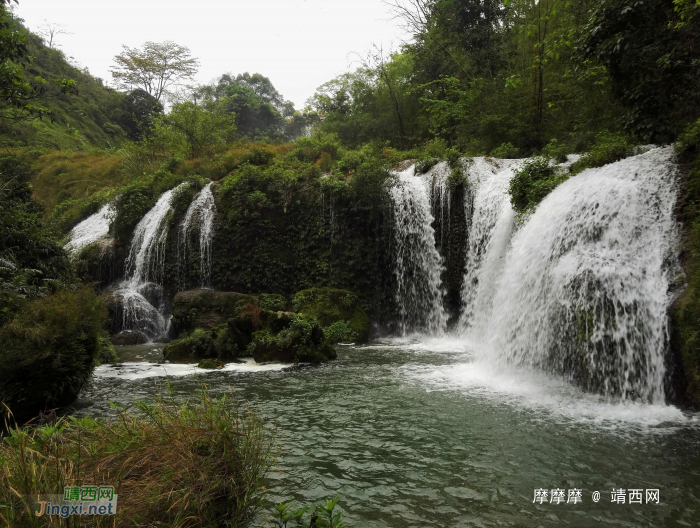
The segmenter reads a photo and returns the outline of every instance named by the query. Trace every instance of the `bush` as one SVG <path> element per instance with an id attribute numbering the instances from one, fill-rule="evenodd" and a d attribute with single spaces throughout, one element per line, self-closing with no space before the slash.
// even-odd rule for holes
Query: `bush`
<path id="1" fill-rule="evenodd" d="M 594 168 L 618 161 L 634 154 L 634 148 L 633 143 L 629 137 L 606 132 L 602 132 L 597 136 L 596 141 L 588 153 L 584 154 L 580 159 L 571 166 L 570 171 L 573 174 L 577 174 L 588 168 Z"/>
<path id="2" fill-rule="evenodd" d="M 75 291 L 65 291 L 24 304 L 12 320 L 0 328 L 0 406 L 0 415 L 5 404 L 18 418 L 30 417 L 47 408 L 64 406 L 71 403 L 91 376 L 94 366 L 104 352 L 103 327 L 107 318 L 107 311 L 101 300 L 88 287 Z"/>
<path id="3" fill-rule="evenodd" d="M 521 157 L 521 153 L 520 149 L 516 147 L 511 143 L 507 142 L 502 144 L 491 151 L 489 155 L 490 157 L 504 159 L 516 159 Z"/>
<path id="4" fill-rule="evenodd" d="M 325 331 L 335 323 L 343 322 L 352 334 L 354 340 L 365 342 L 369 337 L 370 324 L 369 319 L 362 307 L 356 295 L 351 291 L 329 288 L 316 288 L 297 292 L 293 298 L 293 306 L 295 311 L 313 318 L 318 321 Z"/>
<path id="5" fill-rule="evenodd" d="M 437 164 L 440 160 L 436 158 L 424 158 L 417 161 L 415 165 L 415 174 L 424 174 L 426 173 Z"/>
<path id="6" fill-rule="evenodd" d="M 130 241 L 134 229 L 139 222 L 150 209 L 155 205 L 157 198 L 151 188 L 146 184 L 137 182 L 125 188 L 117 199 L 115 204 L 116 214 L 111 226 L 112 235 L 116 238 L 123 241 Z"/>
<path id="7" fill-rule="evenodd" d="M 5 525 L 20 528 L 36 526 L 32 501 L 40 494 L 53 494 L 65 487 L 85 484 L 114 486 L 120 496 L 116 517 L 82 516 L 79 524 L 86 528 L 102 526 L 166 526 L 182 528 L 200 526 L 233 526 L 241 528 L 253 526 L 265 493 L 263 482 L 273 460 L 273 439 L 265 425 L 250 409 L 238 406 L 232 398 L 214 400 L 202 389 L 198 396 L 180 405 L 171 397 L 160 396 L 154 405 L 138 402 L 138 414 L 117 407 L 118 420 L 111 422 L 88 419 L 64 418 L 52 425 L 31 429 L 13 429 L 0 445 L 0 515 Z M 43 517 L 40 525 L 59 528 L 67 525 L 65 520 L 55 517 Z"/>
<path id="8" fill-rule="evenodd" d="M 327 341 L 332 344 L 343 342 L 351 342 L 357 339 L 355 332 L 353 332 L 346 321 L 338 321 L 323 329 Z"/>
<path id="9" fill-rule="evenodd" d="M 509 192 L 511 199 L 511 203 L 516 212 L 523 213 L 533 210 L 554 188 L 567 179 L 568 175 L 559 172 L 552 164 L 549 158 L 541 157 L 535 157 L 525 162 L 523 167 L 513 178 L 510 183 Z"/>
<path id="10" fill-rule="evenodd" d="M 316 320 L 308 317 L 295 315 L 289 318 L 288 325 L 275 333 L 273 329 L 266 329 L 258 331 L 253 334 L 253 340 L 248 347 L 248 354 L 253 356 L 256 362 L 261 363 L 275 361 L 286 363 L 295 363 L 302 362 L 317 363 L 331 359 L 335 359 L 336 355 L 335 350 L 327 343 L 322 329 Z"/>

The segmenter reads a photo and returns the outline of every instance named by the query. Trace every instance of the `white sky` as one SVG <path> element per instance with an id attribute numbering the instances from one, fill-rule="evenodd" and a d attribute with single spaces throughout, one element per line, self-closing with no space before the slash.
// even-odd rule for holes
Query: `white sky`
<path id="1" fill-rule="evenodd" d="M 299 110 L 321 84 L 358 65 L 357 53 L 364 56 L 373 44 L 382 45 L 385 50 L 398 48 L 403 35 L 381 0 L 79 0 L 20 0 L 15 14 L 24 20 L 29 29 L 35 32 L 46 21 L 63 25 L 73 35 L 58 35 L 56 39 L 59 48 L 94 75 L 111 83 L 110 67 L 114 56 L 122 51 L 122 46 L 139 47 L 146 41 L 160 42 L 170 40 L 191 49 L 192 55 L 201 61 L 197 82 L 207 83 L 224 73 L 258 72 L 270 78 L 277 90 Z"/>

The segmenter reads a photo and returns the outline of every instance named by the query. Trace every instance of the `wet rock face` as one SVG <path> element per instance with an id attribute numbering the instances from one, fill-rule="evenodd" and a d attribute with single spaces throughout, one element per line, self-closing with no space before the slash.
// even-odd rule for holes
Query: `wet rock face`
<path id="1" fill-rule="evenodd" d="M 142 332 L 135 330 L 125 330 L 109 338 L 113 345 L 118 346 L 130 346 L 144 344 L 149 341 L 148 337 Z"/>

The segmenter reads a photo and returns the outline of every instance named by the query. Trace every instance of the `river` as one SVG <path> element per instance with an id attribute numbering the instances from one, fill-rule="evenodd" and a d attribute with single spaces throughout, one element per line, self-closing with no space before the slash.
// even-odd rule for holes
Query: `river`
<path id="1" fill-rule="evenodd" d="M 248 400 L 276 429 L 277 443 L 283 448 L 269 482 L 272 501 L 318 502 L 337 493 L 350 527 L 519 527 L 602 526 L 647 527 L 698 526 L 700 503 L 700 415 L 671 406 L 618 402 L 580 391 L 565 380 L 522 367 L 513 370 L 481 362 L 465 338 L 416 338 L 392 339 L 365 346 L 338 346 L 339 359 L 319 366 L 232 365 L 223 371 L 201 371 L 191 365 L 162 363 L 160 347 L 152 345 L 119 349 L 122 365 L 98 367 L 93 383 L 81 393 L 74 414 L 111 417 L 110 400 L 130 404 L 137 398 L 152 399 L 168 375 L 178 395 L 193 393 L 203 381 L 214 394 L 231 391 L 242 401 Z M 537 488 L 569 490 L 581 489 L 582 502 L 532 504 Z M 611 490 L 642 489 L 642 504 L 620 504 L 611 502 Z M 659 489 L 659 504 L 645 502 L 647 489 Z M 596 490 L 600 493 L 599 503 L 592 500 Z"/>

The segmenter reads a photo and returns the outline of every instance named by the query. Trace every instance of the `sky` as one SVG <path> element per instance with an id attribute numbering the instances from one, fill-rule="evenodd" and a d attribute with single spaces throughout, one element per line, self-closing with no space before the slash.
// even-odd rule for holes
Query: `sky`
<path id="1" fill-rule="evenodd" d="M 87 67 L 92 74 L 111 84 L 110 69 L 113 57 L 122 51 L 122 45 L 139 48 L 146 41 L 160 42 L 170 40 L 187 47 L 200 62 L 197 83 L 208 83 L 224 73 L 258 72 L 268 77 L 281 94 L 300 110 L 318 86 L 359 65 L 359 57 L 365 56 L 375 43 L 385 50 L 398 49 L 404 36 L 397 21 L 392 20 L 388 7 L 380 0 L 90 0 L 20 0 L 14 13 L 24 20 L 27 27 L 35 32 L 46 22 L 63 25 L 62 29 L 72 34 L 56 35 L 57 47 L 81 67 Z"/>

